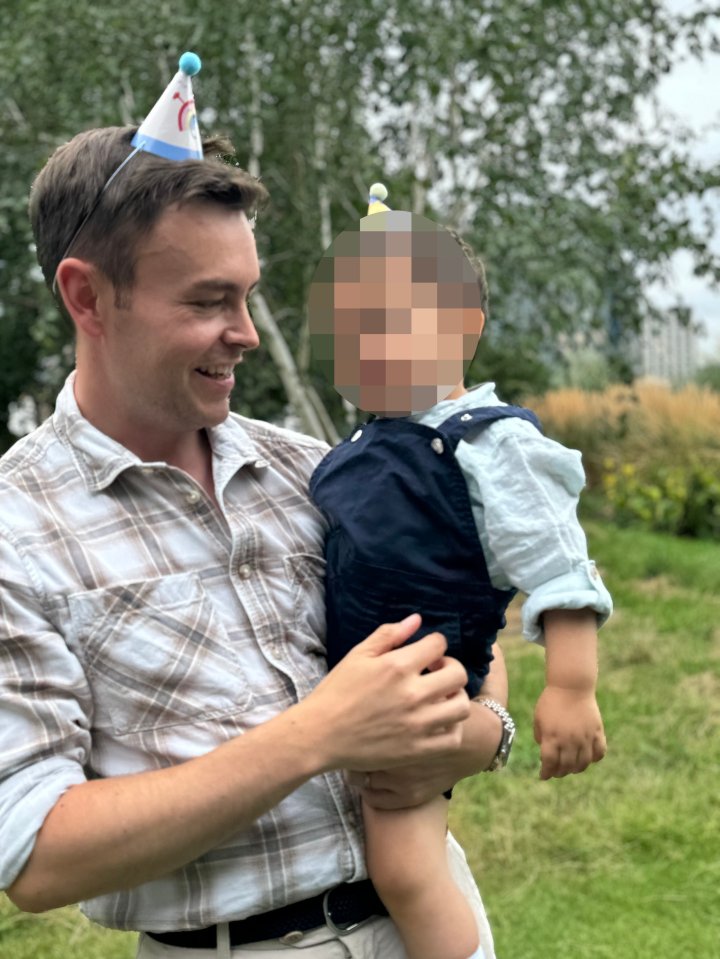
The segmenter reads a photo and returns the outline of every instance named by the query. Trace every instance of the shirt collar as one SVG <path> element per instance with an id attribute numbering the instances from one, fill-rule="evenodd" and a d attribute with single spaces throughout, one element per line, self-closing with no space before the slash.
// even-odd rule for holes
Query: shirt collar
<path id="1" fill-rule="evenodd" d="M 75 371 L 68 376 L 56 402 L 53 424 L 60 439 L 70 447 L 77 467 L 88 491 L 97 492 L 107 489 L 124 470 L 151 466 L 168 466 L 162 461 L 145 462 L 121 444 L 94 427 L 80 412 L 74 393 Z M 207 430 L 213 457 L 213 470 L 217 489 L 222 488 L 232 475 L 249 462 L 265 465 L 255 444 L 241 424 L 239 417 L 231 413 L 223 423 Z"/>
<path id="2" fill-rule="evenodd" d="M 456 399 L 446 399 L 436 404 L 432 407 L 420 413 L 413 414 L 410 418 L 415 421 L 434 426 L 461 409 L 470 409 L 476 407 L 488 405 L 494 405 L 499 402 L 495 392 L 495 384 L 491 382 L 485 382 L 472 387 Z"/>

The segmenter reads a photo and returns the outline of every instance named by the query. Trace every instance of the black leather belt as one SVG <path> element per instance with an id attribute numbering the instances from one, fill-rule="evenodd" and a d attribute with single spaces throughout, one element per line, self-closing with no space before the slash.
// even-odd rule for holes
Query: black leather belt
<path id="1" fill-rule="evenodd" d="M 282 937 L 293 932 L 304 932 L 326 924 L 339 933 L 345 933 L 371 917 L 389 915 L 369 879 L 350 884 L 345 883 L 317 896 L 264 913 L 229 923 L 230 942 L 232 946 Z M 151 937 L 165 944 L 182 948 L 211 949 L 217 946 L 216 925 L 201 929 L 161 933 L 146 933 Z"/>

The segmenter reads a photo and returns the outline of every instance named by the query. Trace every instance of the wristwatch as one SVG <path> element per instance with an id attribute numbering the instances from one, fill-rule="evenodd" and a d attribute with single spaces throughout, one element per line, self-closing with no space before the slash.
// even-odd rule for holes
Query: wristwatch
<path id="1" fill-rule="evenodd" d="M 496 754 L 486 771 L 493 772 L 500 770 L 506 766 L 515 734 L 515 724 L 508 710 L 495 700 L 488 698 L 480 698 L 476 701 L 490 709 L 500 717 L 502 724 L 502 733 L 500 743 Z"/>

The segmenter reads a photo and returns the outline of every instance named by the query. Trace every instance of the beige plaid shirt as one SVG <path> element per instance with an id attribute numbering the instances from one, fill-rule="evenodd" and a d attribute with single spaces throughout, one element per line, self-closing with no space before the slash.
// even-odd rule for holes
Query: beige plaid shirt
<path id="1" fill-rule="evenodd" d="M 328 447 L 315 440 L 236 415 L 209 432 L 219 512 L 189 475 L 162 462 L 145 463 L 89 424 L 78 411 L 70 377 L 59 397 L 54 416 L 0 459 L 0 888 L 6 888 L 23 868 L 44 818 L 65 790 L 85 780 L 161 768 L 193 758 L 265 721 L 309 693 L 324 672 L 323 520 L 307 496 L 308 477 Z M 162 879 L 83 903 L 85 914 L 101 924 L 124 929 L 165 930 L 199 927 L 262 912 L 365 876 L 358 808 L 340 773 L 313 778 L 256 823 L 196 861 Z"/>

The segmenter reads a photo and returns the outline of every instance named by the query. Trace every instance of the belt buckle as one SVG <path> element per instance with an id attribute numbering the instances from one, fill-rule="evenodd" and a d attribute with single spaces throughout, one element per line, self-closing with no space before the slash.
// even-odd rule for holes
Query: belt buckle
<path id="1" fill-rule="evenodd" d="M 331 914 L 330 897 L 336 887 L 325 892 L 322 903 L 324 918 L 327 925 L 337 936 L 346 936 L 362 926 L 374 917 L 371 915 L 362 920 L 342 926 L 337 925 L 334 921 Z"/>

